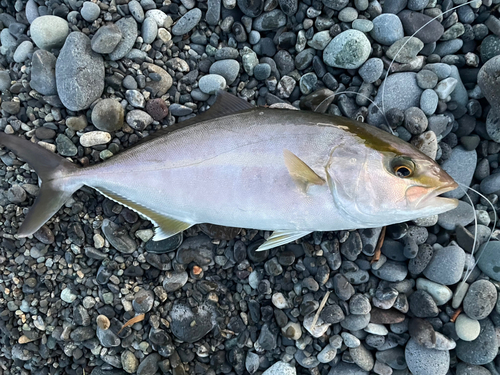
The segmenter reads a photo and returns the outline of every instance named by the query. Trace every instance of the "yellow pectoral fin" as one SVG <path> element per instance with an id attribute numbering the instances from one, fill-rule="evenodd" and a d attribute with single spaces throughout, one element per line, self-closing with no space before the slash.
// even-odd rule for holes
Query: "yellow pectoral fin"
<path id="1" fill-rule="evenodd" d="M 106 189 L 102 188 L 95 188 L 105 196 L 112 200 L 125 206 L 136 212 L 144 218 L 154 223 L 155 227 L 155 234 L 152 241 L 159 241 L 165 239 L 185 230 L 195 224 L 193 223 L 189 223 L 175 218 L 168 215 L 159 213 Z"/>
<path id="2" fill-rule="evenodd" d="M 305 193 L 310 185 L 322 185 L 326 182 L 318 175 L 304 162 L 298 157 L 290 151 L 285 148 L 283 152 L 284 156 L 285 164 L 288 170 L 290 175 L 298 187 Z"/>

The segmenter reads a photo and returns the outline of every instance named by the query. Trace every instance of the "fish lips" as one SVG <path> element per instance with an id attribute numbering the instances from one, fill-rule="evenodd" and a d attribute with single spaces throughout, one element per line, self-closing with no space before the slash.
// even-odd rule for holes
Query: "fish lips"
<path id="1" fill-rule="evenodd" d="M 435 214 L 445 212 L 453 209 L 458 206 L 458 200 L 454 198 L 450 198 L 442 197 L 441 194 L 454 190 L 459 186 L 454 180 L 453 182 L 437 188 L 433 188 L 415 185 L 408 188 L 406 194 L 408 200 L 414 203 L 414 208 L 420 210 L 431 210 Z"/>

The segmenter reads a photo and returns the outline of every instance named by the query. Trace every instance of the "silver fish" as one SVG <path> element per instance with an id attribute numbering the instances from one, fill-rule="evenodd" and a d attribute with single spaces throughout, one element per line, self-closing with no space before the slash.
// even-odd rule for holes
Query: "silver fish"
<path id="1" fill-rule="evenodd" d="M 313 232 L 379 227 L 448 211 L 457 206 L 458 200 L 439 196 L 456 188 L 457 184 L 437 163 L 406 142 L 375 127 L 341 117 L 308 112 L 253 107 L 245 101 L 226 93 L 221 93 L 210 110 L 185 123 L 166 129 L 104 162 L 83 169 L 40 146 L 17 137 L 0 133 L 0 142 L 33 167 L 42 181 L 40 193 L 17 233 L 20 238 L 31 235 L 56 213 L 75 191 L 85 185 L 95 189 L 105 196 L 129 208 L 155 224 L 155 240 L 164 239 L 199 223 L 274 231 L 272 235 L 259 249 L 263 250 L 285 244 Z"/>

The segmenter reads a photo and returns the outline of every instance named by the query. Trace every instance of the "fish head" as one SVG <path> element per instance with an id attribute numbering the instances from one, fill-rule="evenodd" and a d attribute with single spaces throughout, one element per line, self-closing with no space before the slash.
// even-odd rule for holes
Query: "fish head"
<path id="1" fill-rule="evenodd" d="M 433 160 L 411 145 L 390 134 L 373 127 L 362 124 L 364 128 L 351 130 L 356 136 L 346 137 L 344 142 L 333 148 L 327 168 L 327 180 L 335 203 L 349 219 L 358 223 L 360 227 L 370 227 L 387 225 L 442 213 L 455 208 L 458 204 L 458 200 L 444 197 L 440 195 L 455 189 L 459 186 L 449 174 L 445 171 Z"/>

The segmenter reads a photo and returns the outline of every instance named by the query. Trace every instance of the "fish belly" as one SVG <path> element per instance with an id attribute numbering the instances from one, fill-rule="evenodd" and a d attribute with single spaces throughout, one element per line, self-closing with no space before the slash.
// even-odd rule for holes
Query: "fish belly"
<path id="1" fill-rule="evenodd" d="M 326 167 L 332 150 L 343 137 L 339 130 L 331 126 L 313 126 L 303 114 L 297 115 L 292 111 L 281 111 L 256 109 L 244 115 L 234 115 L 181 129 L 139 146 L 87 171 L 88 180 L 84 183 L 99 190 L 111 191 L 149 209 L 189 223 L 211 223 L 220 225 L 271 230 L 301 230 L 320 231 L 349 229 L 360 225 L 347 220 L 339 213 L 327 184 L 310 186 L 306 192 L 302 191 L 291 178 L 284 162 L 283 150 L 289 150 L 299 157 L 321 177 L 326 180 Z"/>

